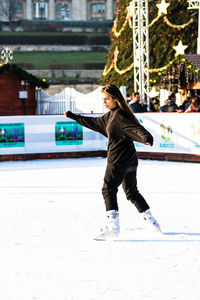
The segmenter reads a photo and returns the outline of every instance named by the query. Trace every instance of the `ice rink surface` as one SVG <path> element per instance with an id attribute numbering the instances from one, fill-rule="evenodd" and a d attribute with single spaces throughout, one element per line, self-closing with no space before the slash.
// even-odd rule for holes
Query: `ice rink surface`
<path id="1" fill-rule="evenodd" d="M 127 201 L 121 187 L 118 193 L 118 199 L 120 211 L 121 231 L 120 241 L 114 242 L 104 242 L 94 241 L 93 237 L 104 223 L 105 214 L 101 191 L 106 163 L 106 159 L 102 158 L 41 160 L 18 162 L 0 162 L 0 300 L 150 300 L 200 300 L 200 186 L 199 182 L 200 164 L 143 160 L 139 160 L 138 177 L 138 185 L 139 189 L 151 207 L 152 213 L 160 223 L 163 235 L 151 231 L 133 205 Z"/>

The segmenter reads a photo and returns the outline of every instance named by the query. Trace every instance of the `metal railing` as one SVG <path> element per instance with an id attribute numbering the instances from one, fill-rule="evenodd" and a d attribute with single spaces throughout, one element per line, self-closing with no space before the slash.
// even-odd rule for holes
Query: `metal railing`
<path id="1" fill-rule="evenodd" d="M 37 91 L 37 115 L 62 115 L 64 111 L 70 110 L 75 113 L 105 113 L 106 110 L 101 99 L 102 98 L 101 91 L 101 86 L 95 90 L 87 94 L 82 94 L 84 93 L 79 92 L 72 88 L 66 88 L 61 92 L 57 94 L 53 95 L 48 94 L 41 90 Z"/>

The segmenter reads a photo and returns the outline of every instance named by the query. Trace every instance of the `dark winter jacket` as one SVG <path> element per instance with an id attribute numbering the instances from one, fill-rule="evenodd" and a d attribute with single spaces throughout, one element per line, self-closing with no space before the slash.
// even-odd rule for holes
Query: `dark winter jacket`
<path id="1" fill-rule="evenodd" d="M 161 107 L 161 112 L 176 112 L 178 109 L 179 111 L 179 109 L 175 102 L 170 100 L 168 100 L 166 105 L 165 103 L 165 105 Z"/>
<path id="2" fill-rule="evenodd" d="M 139 102 L 133 102 L 135 103 L 130 103 L 129 105 L 131 109 L 133 112 L 134 113 L 140 113 L 144 112 L 144 110 L 142 106 Z"/>
<path id="3" fill-rule="evenodd" d="M 128 167 L 129 165 L 134 163 L 137 164 L 137 157 L 133 141 L 144 143 L 149 142 L 152 146 L 153 142 L 153 138 L 151 134 L 138 122 L 133 120 L 127 113 L 120 109 L 117 107 L 100 117 L 88 117 L 75 114 L 69 111 L 68 113 L 68 117 L 75 120 L 79 124 L 93 130 L 98 132 L 108 138 L 108 151 L 107 155 L 108 163 Z"/>

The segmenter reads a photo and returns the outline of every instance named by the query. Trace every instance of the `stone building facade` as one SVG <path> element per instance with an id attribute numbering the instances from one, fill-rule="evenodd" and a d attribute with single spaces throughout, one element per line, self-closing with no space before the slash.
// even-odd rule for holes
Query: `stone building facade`
<path id="1" fill-rule="evenodd" d="M 51 20 L 84 20 L 82 21 L 91 20 L 113 20 L 116 9 L 116 0 L 18 0 L 16 1 L 0 0 L 0 21 L 6 21 L 13 20 L 11 21 L 22 20 L 34 20 L 38 19 Z"/>

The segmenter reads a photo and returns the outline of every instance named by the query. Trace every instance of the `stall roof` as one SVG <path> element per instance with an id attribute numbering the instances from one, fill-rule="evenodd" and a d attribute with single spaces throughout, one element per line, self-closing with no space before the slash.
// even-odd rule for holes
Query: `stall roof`
<path id="1" fill-rule="evenodd" d="M 39 87 L 45 89 L 49 87 L 49 84 L 45 81 L 42 79 L 38 78 L 30 73 L 29 73 L 24 69 L 21 68 L 15 64 L 11 64 L 7 63 L 9 64 L 4 64 L 1 66 L 0 67 L 0 75 L 6 72 L 10 72 L 14 73 L 19 76 L 22 80 L 26 80 L 27 81 L 31 84 L 36 87 Z"/>
<path id="2" fill-rule="evenodd" d="M 193 65 L 195 65 L 196 68 L 200 69 L 200 54 L 186 54 L 184 55 L 183 55 L 186 59 L 190 61 Z"/>

